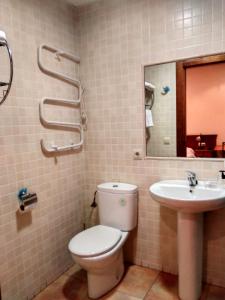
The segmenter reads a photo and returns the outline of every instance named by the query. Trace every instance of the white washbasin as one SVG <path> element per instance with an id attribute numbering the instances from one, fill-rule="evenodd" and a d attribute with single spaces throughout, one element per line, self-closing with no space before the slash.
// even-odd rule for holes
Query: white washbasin
<path id="1" fill-rule="evenodd" d="M 149 190 L 153 199 L 157 201 L 162 205 L 178 211 L 178 220 L 177 224 L 178 230 L 178 262 L 179 284 L 179 295 L 181 300 L 198 300 L 201 294 L 202 280 L 202 269 L 203 237 L 203 212 L 218 209 L 225 206 L 225 188 L 219 186 L 206 181 L 199 181 L 196 186 L 190 188 L 188 180 L 167 180 L 163 181 L 160 181 L 150 186 Z"/>
<path id="2" fill-rule="evenodd" d="M 164 181 L 160 181 L 150 186 L 149 190 L 151 195 L 153 199 L 157 201 L 162 205 L 170 208 L 176 210 L 183 212 L 196 213 L 213 210 L 221 208 L 225 206 L 225 188 L 213 185 L 206 181 L 199 181 L 197 186 L 190 188 L 188 181 L 184 180 L 166 180 Z"/>

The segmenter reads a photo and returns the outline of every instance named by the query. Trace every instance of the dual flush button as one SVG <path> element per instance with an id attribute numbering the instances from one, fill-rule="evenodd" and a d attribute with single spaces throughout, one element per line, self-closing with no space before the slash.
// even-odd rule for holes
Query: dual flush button
<path id="1" fill-rule="evenodd" d="M 119 201 L 121 206 L 125 206 L 126 204 L 126 200 L 124 198 L 120 198 L 120 200 Z M 118 186 L 119 185 L 115 184 L 111 187 L 116 188 L 118 188 Z"/>

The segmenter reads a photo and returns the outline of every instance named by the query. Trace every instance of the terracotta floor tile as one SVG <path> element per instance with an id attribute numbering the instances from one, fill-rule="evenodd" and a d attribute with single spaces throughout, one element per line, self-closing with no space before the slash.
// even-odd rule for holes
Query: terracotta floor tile
<path id="1" fill-rule="evenodd" d="M 54 282 L 36 297 L 35 300 L 84 300 L 88 299 L 87 294 L 87 286 L 86 282 L 84 282 L 73 276 L 68 277 L 67 275 L 62 275 L 61 277 Z"/>
<path id="2" fill-rule="evenodd" d="M 209 287 L 211 287 L 209 285 L 204 283 L 202 289 L 202 293 L 200 299 L 201 300 L 207 300 L 207 296 L 209 291 Z"/>
<path id="3" fill-rule="evenodd" d="M 210 285 L 209 289 L 206 300 L 225 300 L 225 288 L 214 286 Z"/>
<path id="4" fill-rule="evenodd" d="M 125 294 L 135 297 L 140 298 L 144 298 L 144 297 L 156 279 L 159 273 L 159 271 L 149 269 L 149 268 L 140 267 L 138 266 L 133 265 L 127 267 L 126 270 L 124 277 L 121 282 L 116 288 L 116 290 Z"/>
<path id="5" fill-rule="evenodd" d="M 179 300 L 178 293 L 178 278 L 177 276 L 161 272 L 150 290 L 144 299 L 147 300 Z"/>
<path id="6" fill-rule="evenodd" d="M 75 265 L 70 268 L 69 270 L 64 273 L 64 275 L 68 276 L 70 276 L 68 277 L 73 276 L 81 280 L 81 281 L 85 281 L 86 283 L 87 279 L 87 272 L 84 270 L 79 266 L 75 264 Z"/>
<path id="7" fill-rule="evenodd" d="M 121 283 L 110 292 L 104 296 L 99 299 L 101 300 L 142 300 L 140 299 L 149 300 L 178 300 L 178 277 L 173 275 L 133 265 L 126 267 L 126 271 Z M 37 296 L 33 300 L 89 300 L 87 293 L 87 285 L 86 272 L 75 265 L 66 272 Z M 225 300 L 225 288 L 204 284 L 203 287 L 203 291 L 200 300 Z"/>
<path id="8" fill-rule="evenodd" d="M 66 297 L 66 299 L 77 300 L 82 300 L 87 298 L 87 286 L 86 282 L 84 282 L 75 277 L 71 277 L 73 276 L 67 278 L 69 279 L 64 283 L 62 291 L 63 291 L 63 293 Z"/>
<path id="9" fill-rule="evenodd" d="M 57 289 L 55 287 L 53 288 L 49 286 L 50 287 L 48 287 L 37 296 L 33 299 L 38 300 L 56 300 L 54 299 L 60 300 L 64 300 L 66 299 L 64 295 Z"/>
<path id="10" fill-rule="evenodd" d="M 113 291 L 107 294 L 103 297 L 102 297 L 98 300 L 142 300 L 142 298 L 139 298 L 128 295 L 115 290 L 113 290 Z"/>

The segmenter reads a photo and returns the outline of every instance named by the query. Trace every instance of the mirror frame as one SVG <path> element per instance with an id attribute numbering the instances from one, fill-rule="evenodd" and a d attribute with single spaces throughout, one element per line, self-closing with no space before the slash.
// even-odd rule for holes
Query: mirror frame
<path id="1" fill-rule="evenodd" d="M 197 161 L 202 160 L 204 161 L 225 162 L 225 158 L 206 158 L 200 157 L 194 158 L 190 158 L 181 155 L 186 154 L 185 140 L 186 136 L 186 69 L 189 67 L 193 67 L 200 66 L 208 64 L 214 64 L 218 63 L 225 62 L 225 53 L 219 53 L 209 54 L 191 57 L 192 58 L 182 58 L 175 60 L 166 61 L 147 64 L 142 65 L 142 93 L 143 121 L 143 159 L 172 160 L 188 160 Z M 177 127 L 176 131 L 177 135 L 177 152 L 181 156 L 171 157 L 159 157 L 147 156 L 146 132 L 145 121 L 145 89 L 144 85 L 145 77 L 145 67 L 169 63 L 173 63 L 171 62 L 176 62 L 176 119 Z"/>

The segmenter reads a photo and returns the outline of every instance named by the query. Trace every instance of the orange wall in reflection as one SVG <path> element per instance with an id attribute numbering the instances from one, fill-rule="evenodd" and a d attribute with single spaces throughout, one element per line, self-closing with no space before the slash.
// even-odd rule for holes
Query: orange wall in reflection
<path id="1" fill-rule="evenodd" d="M 217 134 L 217 145 L 221 145 L 222 142 L 225 141 L 225 63 L 221 63 L 212 65 L 188 68 L 186 74 L 187 119 L 187 134 Z"/>

